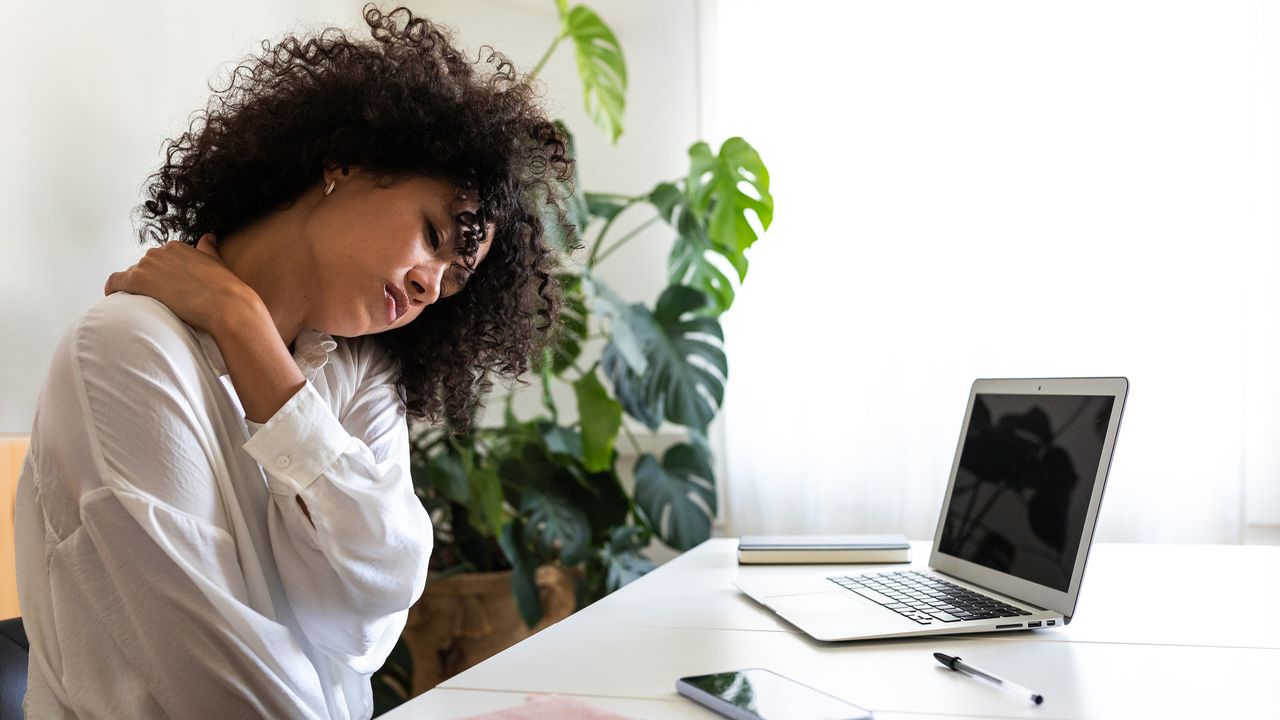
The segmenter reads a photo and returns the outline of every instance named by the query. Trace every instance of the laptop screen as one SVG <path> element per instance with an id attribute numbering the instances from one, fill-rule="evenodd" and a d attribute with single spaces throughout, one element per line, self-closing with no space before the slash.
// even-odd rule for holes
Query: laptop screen
<path id="1" fill-rule="evenodd" d="M 1062 592 L 1068 592 L 1115 399 L 1112 395 L 1029 395 L 980 393 L 976 395 L 938 547 L 940 552 Z"/>

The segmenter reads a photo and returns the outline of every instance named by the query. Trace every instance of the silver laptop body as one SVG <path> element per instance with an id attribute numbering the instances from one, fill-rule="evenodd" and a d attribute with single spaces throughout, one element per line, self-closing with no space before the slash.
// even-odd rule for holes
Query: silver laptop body
<path id="1" fill-rule="evenodd" d="M 797 574 L 793 568 L 740 567 L 734 586 L 817 640 L 831 641 L 1012 630 L 1066 625 L 1073 616 L 1129 385 L 1125 378 L 1051 379 L 983 379 L 973 383 L 927 569 L 913 573 L 907 566 L 848 566 L 848 571 Z"/>

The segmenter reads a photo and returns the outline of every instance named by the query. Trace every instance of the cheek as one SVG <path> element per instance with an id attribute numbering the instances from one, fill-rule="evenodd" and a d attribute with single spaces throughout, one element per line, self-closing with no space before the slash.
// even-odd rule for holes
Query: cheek
<path id="1" fill-rule="evenodd" d="M 359 261 L 359 253 L 351 235 L 338 228 L 329 228 L 321 231 L 321 234 L 313 238 L 311 245 L 314 255 L 315 268 L 320 280 L 328 284 L 345 285 L 350 281 L 353 270 Z"/>

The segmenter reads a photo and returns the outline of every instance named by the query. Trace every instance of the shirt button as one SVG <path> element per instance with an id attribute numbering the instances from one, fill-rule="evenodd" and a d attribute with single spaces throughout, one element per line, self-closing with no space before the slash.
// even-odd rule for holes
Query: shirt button
<path id="1" fill-rule="evenodd" d="M 281 455 L 277 457 L 275 462 L 277 467 L 283 469 L 288 467 L 291 462 L 291 458 L 287 455 Z"/>

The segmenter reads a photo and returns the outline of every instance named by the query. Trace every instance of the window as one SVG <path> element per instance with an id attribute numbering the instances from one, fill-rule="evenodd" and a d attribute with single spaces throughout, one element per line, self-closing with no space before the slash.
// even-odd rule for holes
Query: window
<path id="1" fill-rule="evenodd" d="M 1098 530 L 1102 541 L 1233 542 L 1280 539 L 1280 267 L 1276 221 L 1280 208 L 1280 49 L 1280 9 L 1245 1 L 1023 3 L 930 1 L 835 3 L 800 0 L 788 4 L 736 1 L 702 4 L 703 135 L 713 140 L 742 134 L 759 150 L 770 169 L 777 213 L 768 235 L 750 251 L 751 275 L 724 321 L 732 370 L 724 412 L 727 522 L 732 532 L 905 532 L 914 537 L 932 537 L 971 381 L 977 377 L 1125 375 L 1132 383 Z"/>

